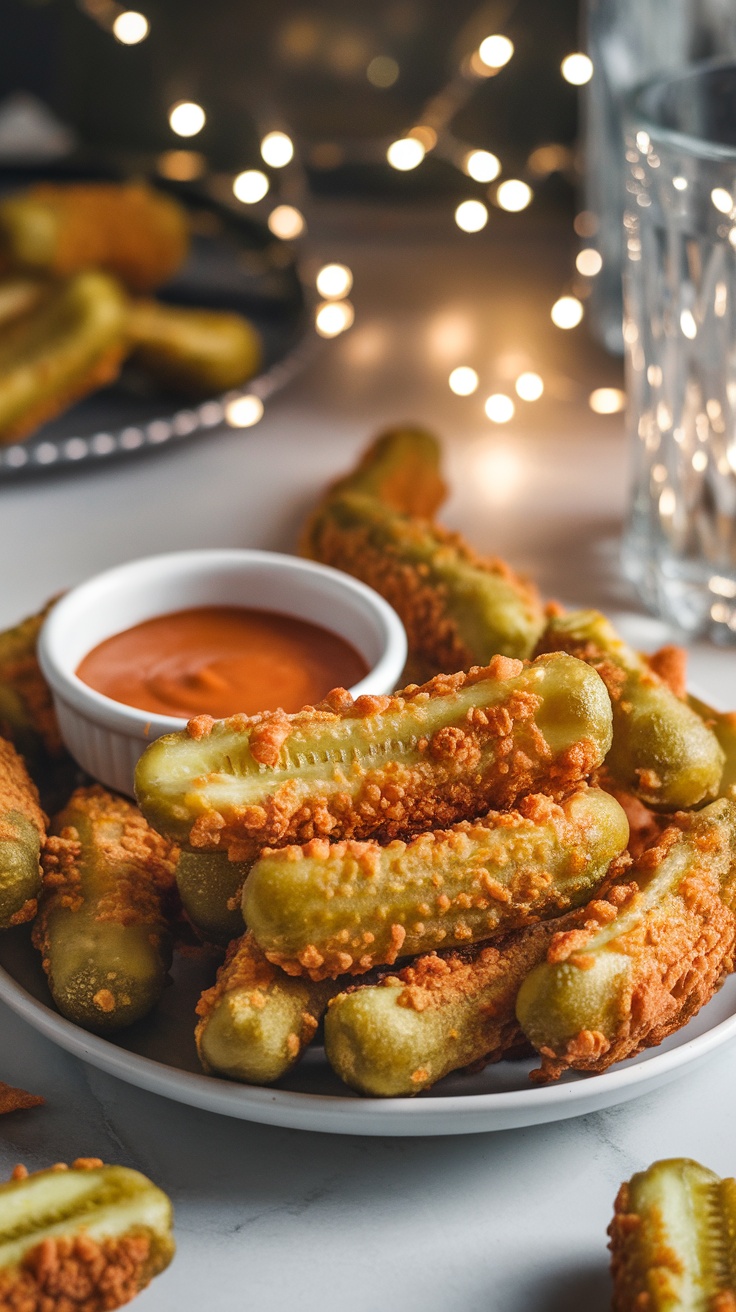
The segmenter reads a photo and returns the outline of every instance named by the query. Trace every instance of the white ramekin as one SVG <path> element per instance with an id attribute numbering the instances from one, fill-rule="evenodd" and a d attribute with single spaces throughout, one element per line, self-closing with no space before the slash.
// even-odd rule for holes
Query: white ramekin
<path id="1" fill-rule="evenodd" d="M 388 693 L 397 686 L 407 655 L 406 631 L 394 610 L 372 589 L 335 569 L 287 555 L 257 550 L 211 550 L 177 552 L 140 559 L 104 572 L 70 591 L 55 605 L 41 631 L 38 650 L 41 667 L 52 692 L 62 738 L 73 757 L 92 777 L 120 792 L 132 795 L 135 764 L 147 744 L 158 736 L 185 728 L 184 718 L 155 715 L 112 700 L 81 681 L 75 672 L 84 656 L 106 638 L 156 616 L 196 606 L 227 605 L 251 607 L 282 613 L 318 624 L 348 640 L 366 660 L 370 673 L 351 689 L 353 695 Z"/>

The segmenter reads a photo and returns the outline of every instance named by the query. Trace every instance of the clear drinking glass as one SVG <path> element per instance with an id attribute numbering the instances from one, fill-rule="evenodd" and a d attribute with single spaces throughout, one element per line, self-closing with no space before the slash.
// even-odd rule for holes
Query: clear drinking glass
<path id="1" fill-rule="evenodd" d="M 584 90 L 585 152 L 584 205 L 595 217 L 596 230 L 587 235 L 585 245 L 596 247 L 604 263 L 590 290 L 590 320 L 597 336 L 609 350 L 622 352 L 622 327 L 621 281 L 623 250 L 621 231 L 624 185 L 622 105 L 634 88 L 655 77 L 677 72 L 694 63 L 715 56 L 736 56 L 736 5 L 733 0 L 587 0 L 584 10 L 585 39 L 594 67 L 593 77 Z"/>
<path id="2" fill-rule="evenodd" d="M 627 200 L 625 212 L 624 325 L 633 471 L 630 510 L 623 551 L 624 567 L 650 609 L 692 634 L 710 633 L 719 642 L 736 642 L 736 64 L 711 62 L 647 85 L 628 105 L 626 134 Z"/>

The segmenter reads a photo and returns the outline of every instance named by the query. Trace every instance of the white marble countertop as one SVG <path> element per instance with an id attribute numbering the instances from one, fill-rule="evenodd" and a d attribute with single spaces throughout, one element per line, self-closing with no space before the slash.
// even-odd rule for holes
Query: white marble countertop
<path id="1" fill-rule="evenodd" d="M 591 388 L 618 381 L 618 366 L 586 343 L 584 328 L 565 335 L 549 324 L 549 307 L 563 288 L 569 258 L 564 236 L 529 223 L 524 245 L 509 244 L 510 222 L 495 216 L 501 235 L 415 234 L 405 222 L 374 238 L 367 222 L 349 238 L 323 236 L 314 255 L 345 260 L 355 271 L 356 327 L 326 348 L 313 371 L 272 402 L 257 429 L 213 434 L 174 450 L 0 487 L 0 626 L 32 611 L 51 594 L 109 565 L 151 552 L 191 546 L 257 546 L 290 550 L 300 520 L 317 492 L 383 423 L 409 417 L 430 424 L 446 438 L 452 491 L 444 521 L 535 577 L 546 594 L 619 612 L 638 608 L 618 570 L 617 547 L 626 483 L 622 418 L 596 418 L 586 406 Z M 728 1091 L 736 1084 L 736 1048 L 659 1091 L 608 1111 L 553 1125 L 505 1133 L 413 1140 L 326 1136 L 251 1125 L 187 1108 L 128 1086 L 67 1056 L 0 1006 L 0 1078 L 45 1095 L 45 1108 L 3 1118 L 0 1130 L 0 1176 L 21 1160 L 33 1169 L 83 1154 L 132 1165 L 150 1174 L 173 1198 L 179 1250 L 172 1267 L 139 1298 L 141 1312 L 183 1309 L 327 1312 L 561 1312 L 572 1307 L 601 1312 L 609 1303 L 605 1233 L 618 1183 L 660 1156 L 691 1155 L 723 1174 L 736 1174 Z M 537 368 L 547 383 L 546 398 L 534 405 L 518 402 L 516 420 L 500 429 L 483 417 L 483 397 L 507 389 L 523 368 Z M 736 705 L 736 656 L 701 644 L 692 651 L 692 677 L 726 704 Z M 482 376 L 476 397 L 454 398 L 445 381 L 452 366 L 471 363 Z"/>

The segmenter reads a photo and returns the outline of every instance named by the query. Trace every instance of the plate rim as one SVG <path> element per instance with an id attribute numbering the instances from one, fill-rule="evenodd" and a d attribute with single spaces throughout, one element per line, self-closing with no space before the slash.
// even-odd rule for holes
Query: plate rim
<path id="1" fill-rule="evenodd" d="M 89 1033 L 52 1009 L 23 987 L 4 966 L 0 966 L 0 1000 L 42 1035 L 66 1051 L 122 1081 L 189 1106 L 247 1121 L 331 1133 L 403 1136 L 490 1132 L 566 1119 L 634 1098 L 674 1077 L 679 1068 L 696 1065 L 736 1037 L 736 999 L 732 1013 L 709 1029 L 663 1052 L 650 1049 L 651 1055 L 636 1064 L 623 1063 L 599 1074 L 583 1076 L 572 1082 L 487 1093 L 383 1099 L 311 1093 L 242 1084 L 201 1073 L 184 1070 L 120 1046 L 110 1039 Z M 433 1128 L 436 1120 L 442 1121 L 442 1129 Z"/>

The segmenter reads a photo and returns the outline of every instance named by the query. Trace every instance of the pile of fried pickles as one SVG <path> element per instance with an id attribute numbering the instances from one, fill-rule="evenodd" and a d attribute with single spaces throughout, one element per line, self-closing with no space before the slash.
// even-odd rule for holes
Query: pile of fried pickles
<path id="1" fill-rule="evenodd" d="M 380 435 L 351 473 L 329 488 L 303 530 L 303 553 L 347 570 L 383 594 L 401 614 L 410 642 L 408 683 L 395 695 L 353 697 L 337 688 L 318 706 L 215 721 L 204 715 L 146 748 L 136 771 L 137 806 L 86 779 L 72 792 L 74 768 L 64 753 L 34 651 L 41 615 L 0 638 L 0 927 L 30 921 L 54 1000 L 64 1016 L 97 1033 L 111 1033 L 140 1019 L 157 1004 L 185 920 L 205 944 L 227 948 L 223 963 L 197 1007 L 196 1044 L 204 1071 L 248 1083 L 266 1085 L 283 1078 L 321 1031 L 328 1062 L 348 1087 L 372 1097 L 418 1094 L 451 1072 L 535 1050 L 540 1061 L 531 1078 L 550 1081 L 568 1072 L 598 1072 L 660 1042 L 692 1017 L 733 969 L 736 949 L 736 716 L 717 713 L 685 693 L 684 653 L 669 647 L 647 658 L 627 646 L 602 614 L 542 605 L 533 586 L 434 523 L 444 492 L 437 441 L 423 430 L 400 428 Z"/>
<path id="2" fill-rule="evenodd" d="M 158 387 L 192 398 L 236 388 L 261 369 L 262 343 L 254 326 L 240 314 L 171 305 L 155 300 L 150 294 L 176 274 L 188 254 L 190 237 L 187 213 L 175 199 L 142 183 L 41 184 L 0 201 L 0 444 L 22 440 L 89 393 L 114 381 L 128 358 Z"/>

